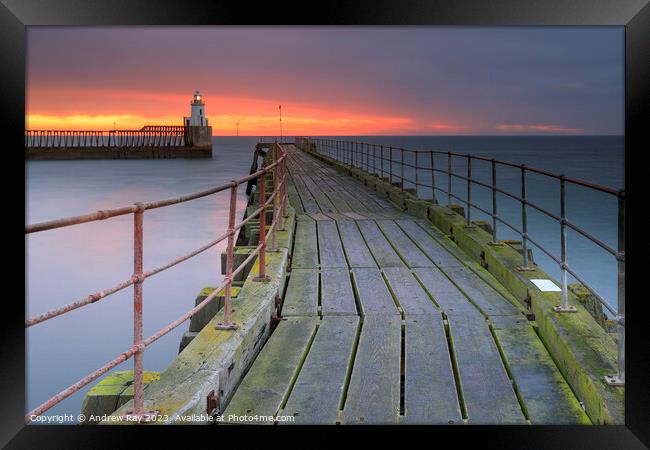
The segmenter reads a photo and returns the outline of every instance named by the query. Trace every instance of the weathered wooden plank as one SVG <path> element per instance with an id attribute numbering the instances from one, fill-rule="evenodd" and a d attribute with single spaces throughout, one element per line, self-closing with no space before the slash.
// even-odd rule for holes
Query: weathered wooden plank
<path id="1" fill-rule="evenodd" d="M 351 283 L 349 271 L 347 268 L 323 268 L 321 275 L 321 310 L 323 315 L 357 315 L 357 310 Z"/>
<path id="2" fill-rule="evenodd" d="M 286 320 L 281 321 L 263 348 L 233 396 L 224 413 L 226 422 L 230 414 L 238 416 L 251 415 L 275 415 L 282 405 L 292 381 L 305 354 L 306 349 L 315 329 L 318 319 L 314 317 L 293 317 Z"/>
<path id="3" fill-rule="evenodd" d="M 506 360 L 511 374 L 514 380 L 532 424 L 587 424 L 591 423 L 573 393 L 549 355 L 546 349 L 527 320 L 521 315 L 516 316 L 495 316 L 491 318 L 495 334 Z"/>
<path id="4" fill-rule="evenodd" d="M 422 283 L 426 290 L 433 298 L 439 307 L 448 315 L 475 313 L 477 309 L 453 283 L 437 268 L 419 268 L 414 270 L 415 273 Z"/>
<path id="5" fill-rule="evenodd" d="M 376 220 L 377 224 L 401 257 L 410 268 L 421 267 L 434 267 L 433 263 L 414 243 L 393 220 Z"/>
<path id="6" fill-rule="evenodd" d="M 296 214 L 300 214 L 304 213 L 304 209 L 302 203 L 302 201 L 294 184 L 292 182 L 287 184 L 287 194 L 289 199 L 289 203 L 295 208 Z"/>
<path id="7" fill-rule="evenodd" d="M 449 327 L 459 374 L 462 392 L 469 424 L 521 424 L 526 422 L 518 402 L 510 381 L 503 365 L 496 345 L 485 321 L 481 324 L 478 320 L 479 314 L 453 315 L 448 316 Z"/>
<path id="8" fill-rule="evenodd" d="M 340 193 L 334 190 L 328 188 L 327 195 L 338 212 L 352 211 L 350 206 L 340 194 Z"/>
<path id="9" fill-rule="evenodd" d="M 420 315 L 406 317 L 405 336 L 405 367 L 404 390 L 404 416 L 400 418 L 400 423 L 417 424 L 449 424 L 462 423 L 462 419 L 447 342 L 441 315 Z"/>
<path id="10" fill-rule="evenodd" d="M 413 220 L 399 219 L 395 221 L 399 226 L 432 261 L 439 267 L 456 267 L 462 265 L 462 263 L 437 242 L 435 239 Z"/>
<path id="11" fill-rule="evenodd" d="M 368 246 L 376 261 L 380 267 L 401 267 L 405 265 L 388 241 L 381 232 L 375 221 L 358 221 L 357 223 L 362 234 Z"/>
<path id="12" fill-rule="evenodd" d="M 347 220 L 353 219 L 351 220 L 367 220 L 371 219 L 371 217 L 372 213 L 358 214 L 360 213 L 347 211 L 343 214 L 345 214 L 347 218 Z"/>
<path id="13" fill-rule="evenodd" d="M 318 243 L 320 255 L 320 265 L 324 268 L 329 268 L 336 267 L 341 268 L 348 267 L 345 257 L 335 221 L 331 220 L 327 221 L 318 221 Z"/>
<path id="14" fill-rule="evenodd" d="M 364 315 L 399 315 L 399 312 L 379 270 L 372 268 L 354 268 L 352 272 L 355 287 L 359 297 L 361 309 Z"/>
<path id="15" fill-rule="evenodd" d="M 319 187 L 317 183 L 313 178 L 308 175 L 303 173 L 301 177 L 302 180 L 307 189 L 310 191 L 313 197 L 316 201 L 322 212 L 335 212 L 336 208 L 325 194 Z"/>
<path id="16" fill-rule="evenodd" d="M 345 195 L 351 199 L 347 202 L 354 206 L 357 204 L 363 205 L 363 210 L 376 212 L 386 210 L 392 210 L 397 208 L 394 205 L 379 197 L 375 193 L 368 189 L 359 182 L 347 177 L 341 184 L 341 188 L 345 189 Z"/>
<path id="17" fill-rule="evenodd" d="M 318 269 L 293 269 L 290 276 L 282 308 L 282 316 L 318 316 L 318 292 L 319 278 Z"/>
<path id="18" fill-rule="evenodd" d="M 483 312 L 486 316 L 499 315 L 515 315 L 519 313 L 518 309 L 504 297 L 500 294 L 481 278 L 468 268 L 464 267 L 449 267 L 443 269 L 449 277 Z"/>
<path id="19" fill-rule="evenodd" d="M 438 313 L 437 309 L 430 299 L 425 291 L 414 277 L 409 269 L 402 267 L 395 267 L 393 268 L 387 268 L 383 269 L 384 274 L 397 300 L 406 316 L 422 314 L 437 315 Z"/>
<path id="20" fill-rule="evenodd" d="M 309 214 L 310 217 L 316 221 L 332 221 L 332 218 L 325 214 L 320 212 L 316 213 L 313 213 Z"/>
<path id="21" fill-rule="evenodd" d="M 356 197 L 349 192 L 356 188 L 354 187 L 345 186 L 345 185 L 343 186 L 339 186 L 337 190 L 338 194 L 347 202 L 351 209 L 349 211 L 355 212 L 366 213 L 370 211 L 367 205 L 366 205 Z M 341 183 L 347 183 L 348 181 L 346 180 Z"/>
<path id="22" fill-rule="evenodd" d="M 378 267 L 360 232 L 354 221 L 339 221 L 337 223 L 343 246 L 350 267 Z"/>
<path id="23" fill-rule="evenodd" d="M 400 362 L 401 340 L 401 318 L 397 315 L 390 316 L 376 315 L 369 315 L 364 318 L 357 351 L 343 412 L 343 423 L 370 424 L 389 424 L 398 422 L 400 401 Z"/>
<path id="24" fill-rule="evenodd" d="M 294 248 L 292 258 L 292 269 L 299 268 L 318 268 L 318 262 L 317 235 L 316 224 L 314 221 L 298 221 L 296 227 Z"/>
<path id="25" fill-rule="evenodd" d="M 303 206 L 305 213 L 317 213 L 321 211 L 316 201 L 312 195 L 302 181 L 299 175 L 292 174 L 292 179 L 296 187 L 296 189 L 302 201 Z"/>
<path id="26" fill-rule="evenodd" d="M 350 220 L 350 218 L 343 213 L 337 212 L 333 212 L 335 213 L 328 213 L 326 214 L 331 220 L 340 221 L 344 220 L 342 221 Z"/>
<path id="27" fill-rule="evenodd" d="M 341 401 L 347 375 L 349 368 L 352 363 L 351 358 L 359 323 L 359 316 L 338 317 L 330 316 L 322 319 L 311 347 L 282 414 L 295 416 L 294 424 L 335 424 L 338 419 L 339 405 Z"/>

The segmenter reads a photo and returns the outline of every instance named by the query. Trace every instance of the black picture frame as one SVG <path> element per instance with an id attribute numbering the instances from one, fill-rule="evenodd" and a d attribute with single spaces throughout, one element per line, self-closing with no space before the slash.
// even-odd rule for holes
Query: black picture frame
<path id="1" fill-rule="evenodd" d="M 487 448 L 544 448 L 635 449 L 650 445 L 650 348 L 644 339 L 647 299 L 630 289 L 636 263 L 630 263 L 630 253 L 642 256 L 644 244 L 630 240 L 630 229 L 635 220 L 642 220 L 634 207 L 638 193 L 629 183 L 644 178 L 640 152 L 644 150 L 644 119 L 650 116 L 647 109 L 650 51 L 650 7 L 646 0 L 546 0 L 477 0 L 413 1 L 363 0 L 331 1 L 318 4 L 281 2 L 258 3 L 192 0 L 177 1 L 167 0 L 2 0 L 0 7 L 0 44 L 2 59 L 0 66 L 0 105 L 7 135 L 3 136 L 3 202 L 6 209 L 4 223 L 11 223 L 11 232 L 24 236 L 25 199 L 11 174 L 24 172 L 24 153 L 18 149 L 24 145 L 25 99 L 26 27 L 43 25 L 58 26 L 157 25 L 434 25 L 457 26 L 589 26 L 612 25 L 625 26 L 625 178 L 627 220 L 626 319 L 626 398 L 624 426 L 506 426 L 424 427 L 417 430 L 429 435 L 423 443 L 443 445 L 446 439 L 457 445 L 470 439 Z M 10 448 L 119 448 L 136 446 L 134 433 L 153 435 L 165 439 L 179 429 L 139 427 L 25 426 L 25 354 L 24 303 L 9 291 L 24 282 L 24 246 L 17 245 L 15 255 L 5 254 L 6 272 L 0 345 L 1 401 L 0 443 Z M 210 427 L 184 427 L 203 446 L 222 445 L 251 431 L 248 427 L 221 427 L 216 431 Z M 386 432 L 396 432 L 399 438 L 410 438 L 403 443 L 413 444 L 412 428 L 364 427 L 359 428 L 329 427 L 324 432 L 341 443 L 351 440 L 346 434 L 354 432 L 382 438 Z M 292 440 L 307 428 L 282 427 L 267 438 L 279 442 Z M 19 236 L 5 241 L 20 242 Z"/>

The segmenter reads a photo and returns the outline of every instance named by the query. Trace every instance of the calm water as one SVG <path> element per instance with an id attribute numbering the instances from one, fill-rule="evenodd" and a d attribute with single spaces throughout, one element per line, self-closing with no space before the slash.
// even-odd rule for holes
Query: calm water
<path id="1" fill-rule="evenodd" d="M 247 174 L 257 138 L 245 137 L 214 138 L 214 157 L 210 160 L 79 161 L 29 161 L 26 166 L 27 223 L 31 223 L 194 192 Z M 27 239 L 27 317 L 78 299 L 130 277 L 132 270 L 132 216 L 124 217 L 31 235 Z M 98 302 L 33 327 L 27 333 L 27 407 L 31 409 L 129 348 L 132 343 L 132 289 L 126 289 Z M 623 183 L 623 137 L 359 137 L 363 141 L 412 148 L 436 148 L 476 154 L 524 163 L 619 188 Z M 206 243 L 227 228 L 227 194 L 225 193 L 145 213 L 144 267 L 150 269 Z M 219 255 L 225 248 L 225 242 L 186 262 L 148 279 L 144 286 L 144 337 L 148 336 L 192 307 L 196 295 L 202 287 L 221 282 Z M 610 244 L 616 244 L 616 202 L 605 195 L 591 193 L 579 188 L 570 188 L 568 200 L 569 219 Z M 569 233 L 570 264 L 607 298 L 615 302 L 615 268 L 612 257 L 573 233 Z M 186 323 L 162 338 L 145 352 L 145 370 L 163 371 L 177 353 L 181 334 L 188 329 Z M 529 215 L 529 234 L 559 255 L 559 226 L 530 210 Z M 529 179 L 530 199 L 555 212 L 559 212 L 559 187 L 531 175 Z M 65 413 L 77 414 L 88 386 L 50 410 L 48 414 Z M 500 195 L 499 214 L 516 225 L 520 225 L 520 210 L 517 204 Z M 499 170 L 499 186 L 518 194 L 519 174 L 513 170 Z M 560 274 L 554 264 L 533 247 L 536 261 L 555 277 Z M 491 205 L 490 193 L 478 187 L 471 195 L 481 205 Z M 490 179 L 489 164 L 482 167 L 478 163 L 472 168 L 474 175 L 487 183 Z M 241 218 L 246 202 L 244 189 L 240 188 L 237 215 Z M 456 180 L 452 190 L 460 196 L 465 196 L 465 186 Z M 500 227 L 499 238 L 517 238 L 514 234 Z M 428 171 L 419 171 L 418 177 L 430 184 Z M 419 192 L 422 197 L 431 197 L 431 190 L 423 187 Z M 442 176 L 435 180 L 437 186 L 446 187 L 446 179 Z M 132 369 L 132 362 L 128 361 L 114 370 Z M 464 162 L 460 161 L 453 168 L 461 173 L 464 169 Z M 444 168 L 447 161 L 442 159 L 434 164 Z M 487 219 L 475 210 L 472 218 Z M 414 179 L 414 172 L 404 177 Z"/>

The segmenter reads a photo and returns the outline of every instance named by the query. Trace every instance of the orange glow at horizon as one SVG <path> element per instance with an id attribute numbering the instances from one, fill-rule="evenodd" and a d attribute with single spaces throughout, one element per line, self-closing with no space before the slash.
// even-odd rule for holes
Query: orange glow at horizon
<path id="1" fill-rule="evenodd" d="M 280 126 L 277 104 L 283 103 L 282 127 L 284 135 L 355 135 L 378 134 L 406 134 L 427 131 L 434 133 L 454 133 L 467 130 L 467 127 L 452 124 L 447 121 L 431 124 L 419 121 L 405 115 L 380 113 L 391 109 L 374 105 L 359 105 L 355 107 L 338 107 L 330 105 L 315 105 L 298 101 L 278 101 L 274 99 L 220 96 L 202 92 L 206 100 L 206 113 L 215 135 L 236 135 L 238 122 L 240 136 L 278 135 Z M 26 128 L 34 130 L 89 130 L 138 129 L 145 125 L 183 125 L 183 117 L 190 114 L 191 91 L 186 94 L 175 92 L 149 92 L 126 90 L 61 89 L 39 86 L 30 88 L 27 100 Z"/>
<path id="2" fill-rule="evenodd" d="M 411 122 L 409 118 L 372 116 L 323 116 L 319 117 L 283 115 L 282 128 L 285 135 L 352 135 L 375 134 L 398 131 L 407 128 Z M 182 117 L 168 116 L 144 116 L 124 114 L 118 115 L 90 115 L 78 114 L 61 116 L 57 115 L 30 114 L 26 115 L 26 128 L 32 130 L 112 130 L 114 127 L 118 129 L 138 129 L 145 125 L 183 125 Z M 239 123 L 239 136 L 275 135 L 279 133 L 279 116 L 217 114 L 208 116 L 214 135 L 235 135 Z"/>
<path id="3" fill-rule="evenodd" d="M 535 132 L 542 133 L 581 134 L 587 130 L 544 124 L 504 124 L 493 126 L 483 126 L 479 124 L 459 123 L 452 117 L 438 117 L 433 121 L 418 114 L 414 117 L 399 111 L 394 112 L 390 105 L 378 105 L 366 104 L 352 105 L 312 104 L 294 100 L 280 101 L 276 99 L 213 95 L 208 92 L 202 92 L 206 100 L 206 113 L 214 135 L 271 136 L 279 134 L 280 128 L 278 104 L 282 103 L 283 109 L 282 126 L 283 134 L 288 136 L 295 135 L 395 135 L 414 134 L 449 135 L 462 134 Z M 26 130 L 86 130 L 138 129 L 146 125 L 183 125 L 183 117 L 190 114 L 190 101 L 194 90 L 187 93 L 117 89 L 79 89 L 30 86 L 27 97 Z"/>

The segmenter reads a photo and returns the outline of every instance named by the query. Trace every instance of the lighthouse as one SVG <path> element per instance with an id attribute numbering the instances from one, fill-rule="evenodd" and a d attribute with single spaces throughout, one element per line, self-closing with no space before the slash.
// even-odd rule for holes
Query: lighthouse
<path id="1" fill-rule="evenodd" d="M 190 117 L 184 117 L 185 139 L 186 145 L 199 148 L 212 148 L 212 128 L 209 126 L 207 117 L 205 115 L 205 103 L 201 92 L 197 89 L 190 104 L 191 106 L 191 113 Z"/>
<path id="2" fill-rule="evenodd" d="M 205 114 L 205 104 L 202 96 L 199 90 L 197 89 L 194 94 L 192 102 L 190 103 L 191 107 L 191 116 L 184 118 L 185 122 L 185 126 L 208 126 L 208 120 Z"/>

